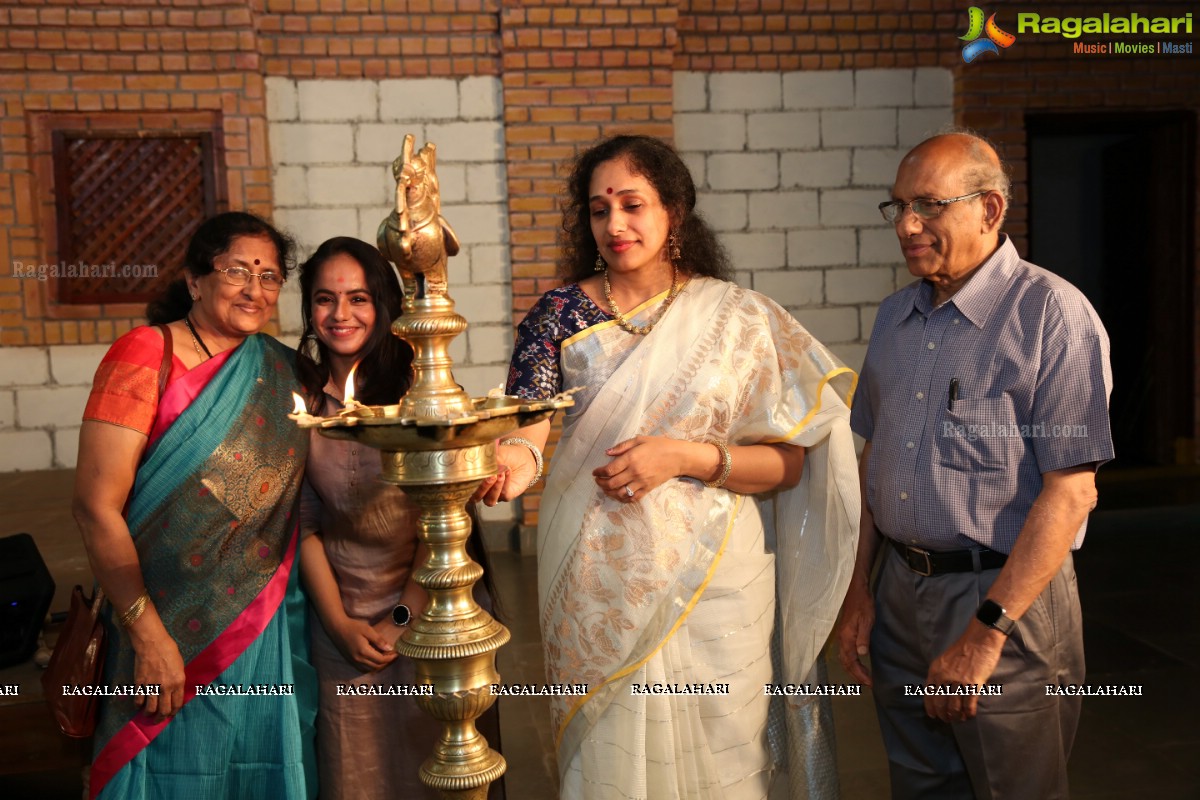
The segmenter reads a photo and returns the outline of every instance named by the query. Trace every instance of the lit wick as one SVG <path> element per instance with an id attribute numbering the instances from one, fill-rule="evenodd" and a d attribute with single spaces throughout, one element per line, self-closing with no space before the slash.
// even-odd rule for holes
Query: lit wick
<path id="1" fill-rule="evenodd" d="M 357 401 L 354 396 L 354 379 L 357 367 L 357 362 L 349 372 L 343 391 L 343 408 L 339 411 L 337 416 L 342 417 L 350 416 L 359 417 L 370 417 L 375 416 L 374 411 L 368 406 Z"/>
<path id="2" fill-rule="evenodd" d="M 286 416 L 298 422 L 312 423 L 316 423 L 318 418 L 307 412 L 305 401 L 302 396 L 292 391 L 294 402 L 294 410 Z"/>

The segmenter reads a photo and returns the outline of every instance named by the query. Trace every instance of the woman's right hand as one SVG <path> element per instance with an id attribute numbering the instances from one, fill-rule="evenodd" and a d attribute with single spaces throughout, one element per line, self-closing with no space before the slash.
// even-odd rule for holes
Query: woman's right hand
<path id="1" fill-rule="evenodd" d="M 183 706 L 185 676 L 184 663 L 177 644 L 166 630 L 156 613 L 148 611 L 129 631 L 135 655 L 134 682 L 138 686 L 159 685 L 159 696 L 144 695 L 136 696 L 134 701 L 148 714 L 160 720 L 174 716 Z"/>
<path id="2" fill-rule="evenodd" d="M 481 501 L 487 506 L 491 507 L 502 501 L 508 502 L 519 496 L 527 490 L 536 473 L 536 461 L 530 449 L 524 445 L 498 445 L 496 449 L 497 473 L 485 479 L 472 497 L 472 501 Z"/>
<path id="3" fill-rule="evenodd" d="M 376 672 L 393 662 L 398 656 L 393 647 L 394 642 L 368 623 L 345 616 L 334 631 L 330 631 L 330 637 L 344 658 L 362 672 L 367 673 Z M 401 629 L 396 628 L 396 639 Z M 386 623 L 395 628 L 389 619 Z"/>

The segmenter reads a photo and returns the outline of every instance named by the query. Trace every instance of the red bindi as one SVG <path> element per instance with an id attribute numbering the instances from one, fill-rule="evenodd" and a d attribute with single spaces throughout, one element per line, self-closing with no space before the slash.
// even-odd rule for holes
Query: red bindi
<path id="1" fill-rule="evenodd" d="M 608 187 L 606 191 L 607 194 L 611 194 L 614 192 L 613 191 L 612 187 Z"/>
<path id="2" fill-rule="evenodd" d="M 253 264 L 257 266 L 258 265 L 260 264 L 260 260 L 258 259 L 254 259 Z"/>

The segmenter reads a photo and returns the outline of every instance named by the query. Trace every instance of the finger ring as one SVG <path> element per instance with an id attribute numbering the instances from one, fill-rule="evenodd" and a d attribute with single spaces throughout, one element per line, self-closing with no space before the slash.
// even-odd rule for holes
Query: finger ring
<path id="1" fill-rule="evenodd" d="M 628 484 L 625 488 L 625 492 L 627 497 L 632 498 L 635 496 L 635 491 L 631 489 Z"/>

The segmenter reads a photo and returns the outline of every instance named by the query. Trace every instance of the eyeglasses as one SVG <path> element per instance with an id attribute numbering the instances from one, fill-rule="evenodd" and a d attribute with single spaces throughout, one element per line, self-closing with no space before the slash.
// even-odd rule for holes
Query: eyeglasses
<path id="1" fill-rule="evenodd" d="M 273 292 L 279 292 L 285 280 L 280 274 L 270 271 L 259 273 L 254 273 L 242 267 L 233 267 L 213 270 L 223 274 L 224 280 L 228 283 L 235 286 L 246 286 L 251 277 L 258 278 L 262 291 Z"/>
<path id="2" fill-rule="evenodd" d="M 894 201 L 880 203 L 878 207 L 884 219 L 889 223 L 895 224 L 901 217 L 905 208 L 910 208 L 917 217 L 928 220 L 938 217 L 946 206 L 964 200 L 986 194 L 992 190 L 986 189 L 969 194 L 942 200 L 926 199 L 916 199 L 910 202 Z"/>

